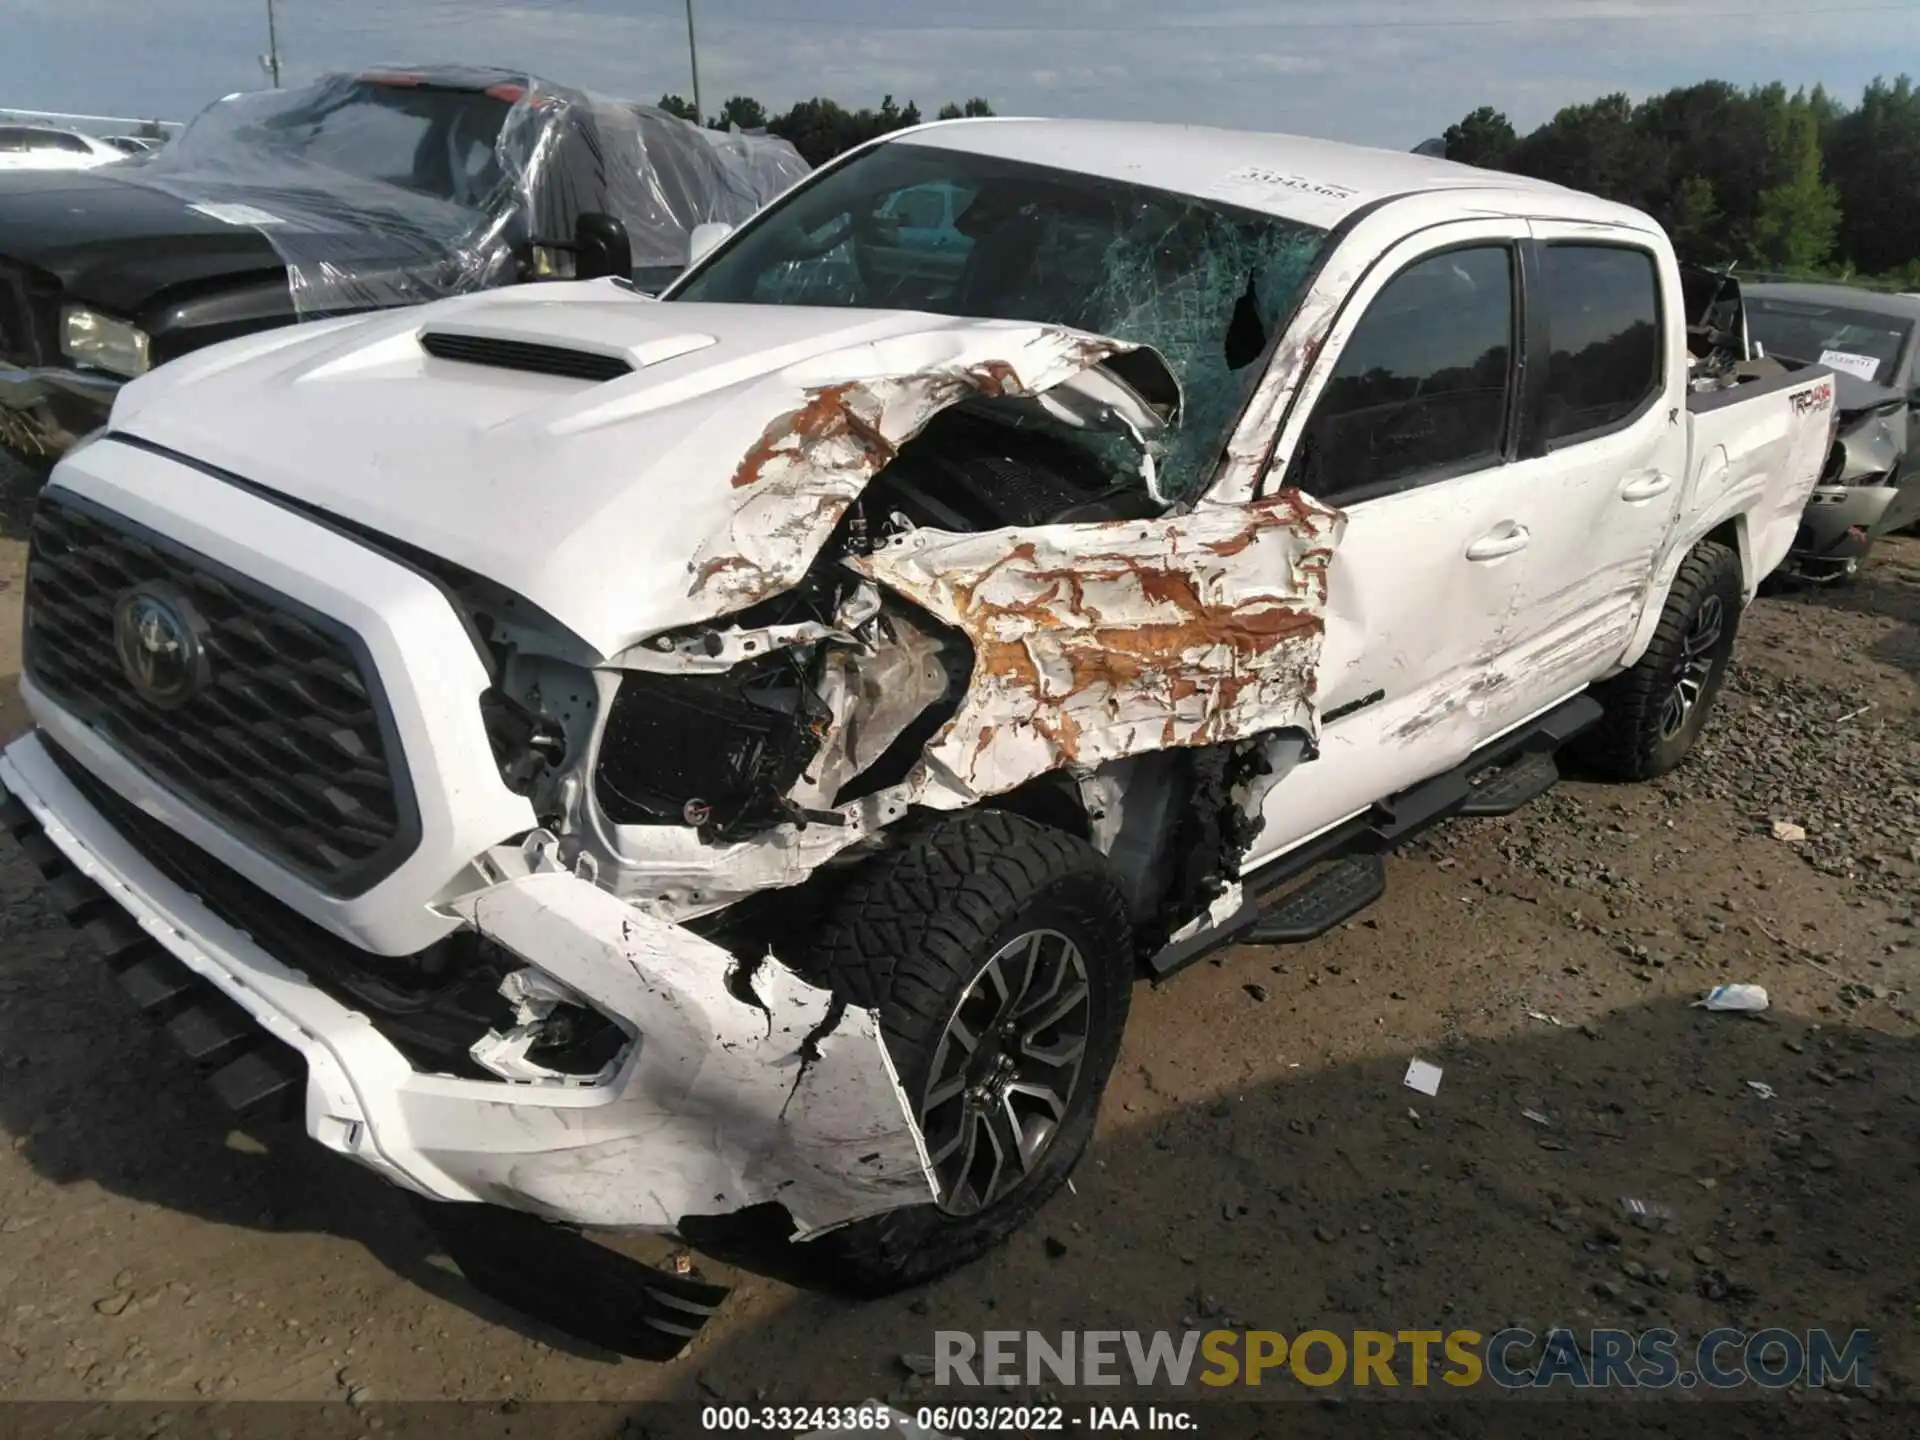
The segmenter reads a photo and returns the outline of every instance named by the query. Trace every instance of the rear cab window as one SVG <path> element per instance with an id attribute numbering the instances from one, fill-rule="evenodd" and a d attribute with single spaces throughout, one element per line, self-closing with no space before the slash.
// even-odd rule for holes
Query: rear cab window
<path id="1" fill-rule="evenodd" d="M 1549 449 L 1603 437 L 1634 422 L 1664 390 L 1664 362 L 1658 270 L 1652 252 L 1628 245 L 1549 243 L 1540 251 L 1539 298 L 1548 345 L 1546 376 L 1539 414 L 1539 436 Z"/>

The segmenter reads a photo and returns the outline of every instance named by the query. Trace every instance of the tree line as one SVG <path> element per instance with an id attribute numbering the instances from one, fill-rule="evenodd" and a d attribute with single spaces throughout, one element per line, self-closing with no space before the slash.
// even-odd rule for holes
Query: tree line
<path id="1" fill-rule="evenodd" d="M 1634 103 L 1622 93 L 1566 108 L 1525 136 L 1493 107 L 1480 107 L 1445 132 L 1447 158 L 1563 184 L 1643 209 L 1667 227 L 1683 257 L 1703 263 L 1859 279 L 1878 278 L 1909 289 L 1920 288 L 1920 94 L 1907 76 L 1869 83 L 1858 106 L 1846 106 L 1819 87 L 1791 92 L 1778 83 L 1744 89 L 1712 79 Z"/>
<path id="2" fill-rule="evenodd" d="M 847 150 L 883 134 L 923 123 L 924 116 L 911 99 L 903 108 L 888 94 L 877 109 L 863 108 L 851 111 L 832 100 L 819 97 L 799 102 L 782 114 L 771 115 L 759 101 L 747 96 L 731 96 L 717 113 L 703 122 L 714 129 L 765 130 L 790 142 L 811 165 L 818 166 Z M 949 102 L 938 109 L 936 119 L 947 119 L 993 115 L 993 109 L 987 99 L 975 97 L 963 102 Z M 676 94 L 662 96 L 659 107 L 681 118 L 701 124 L 702 118 L 691 102 Z"/>

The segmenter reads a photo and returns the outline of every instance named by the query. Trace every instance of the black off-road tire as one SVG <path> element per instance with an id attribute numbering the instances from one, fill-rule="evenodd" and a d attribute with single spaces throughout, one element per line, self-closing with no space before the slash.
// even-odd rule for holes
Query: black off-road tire
<path id="1" fill-rule="evenodd" d="M 1635 666 L 1594 688 L 1606 712 L 1603 721 L 1574 744 L 1575 757 L 1609 778 L 1643 782 L 1678 767 L 1690 751 L 1707 719 L 1728 667 L 1744 602 L 1744 583 L 1739 555 L 1726 545 L 1711 541 L 1698 544 L 1682 563 L 1672 585 L 1651 643 Z M 1667 733 L 1662 719 L 1687 661 L 1687 642 L 1710 604 L 1717 602 L 1722 620 L 1720 634 L 1710 651 L 1711 667 L 1679 730 Z"/>
<path id="2" fill-rule="evenodd" d="M 838 1229 L 805 1244 L 827 1283 L 859 1295 L 881 1295 L 930 1280 L 973 1259 L 1010 1235 L 1064 1182 L 1091 1135 L 1101 1095 L 1118 1053 L 1137 962 L 1128 905 L 1105 859 L 1086 842 L 1013 814 L 983 808 L 933 820 L 858 871 L 837 900 L 816 941 L 808 973 L 830 983 L 853 1003 L 875 1009 L 905 1094 L 918 1115 L 939 1041 L 965 991 L 1001 947 L 1030 929 L 1052 930 L 1070 938 L 1084 958 L 1090 997 L 1084 1059 L 1057 1128 L 1029 1174 L 1008 1194 L 970 1215 L 952 1216 L 933 1203 L 903 1208 Z"/>

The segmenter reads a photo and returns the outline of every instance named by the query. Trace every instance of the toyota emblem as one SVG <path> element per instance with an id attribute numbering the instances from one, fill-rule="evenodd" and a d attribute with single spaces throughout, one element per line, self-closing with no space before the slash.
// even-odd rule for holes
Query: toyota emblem
<path id="1" fill-rule="evenodd" d="M 116 604 L 114 620 L 115 644 L 120 664 L 134 691 L 150 704 L 163 709 L 179 708 L 200 693 L 210 681 L 210 661 L 203 638 L 206 626 L 186 596 L 172 586 L 156 583 L 139 585 L 125 593 Z"/>

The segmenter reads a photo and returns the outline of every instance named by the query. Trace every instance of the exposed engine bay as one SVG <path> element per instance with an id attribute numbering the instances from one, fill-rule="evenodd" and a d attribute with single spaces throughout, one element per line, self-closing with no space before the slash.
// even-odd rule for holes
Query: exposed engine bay
<path id="1" fill-rule="evenodd" d="M 1144 937 L 1161 944 L 1230 888 L 1259 827 L 1260 799 L 1310 743 L 1307 707 L 1323 570 L 1339 517 L 1293 493 L 1249 508 L 1177 510 L 1155 494 L 1153 434 L 1178 416 L 1178 387 L 1150 351 L 1106 356 L 1074 394 L 1026 400 L 977 391 L 932 414 L 850 502 L 799 583 L 713 622 L 653 636 L 597 669 L 521 602 L 472 575 L 448 575 L 496 669 L 485 713 L 503 779 L 531 800 L 565 864 L 668 918 L 688 921 L 857 858 L 910 809 L 998 804 L 1081 834 L 1109 852 L 1131 884 Z M 756 906 L 711 926 L 732 932 Z"/>

